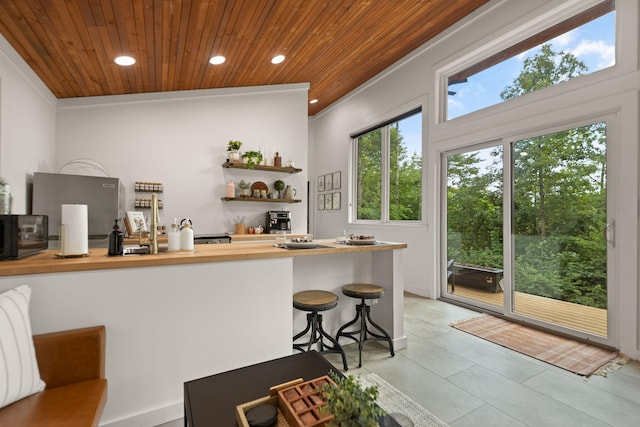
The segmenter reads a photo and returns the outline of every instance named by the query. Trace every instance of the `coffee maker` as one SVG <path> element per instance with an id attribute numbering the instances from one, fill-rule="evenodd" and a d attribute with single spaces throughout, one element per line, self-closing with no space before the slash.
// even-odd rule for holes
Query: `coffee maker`
<path id="1" fill-rule="evenodd" d="M 266 229 L 266 233 L 274 234 L 278 231 L 285 231 L 290 234 L 291 230 L 291 219 L 290 212 L 282 210 L 280 211 L 268 211 L 267 214 Z"/>

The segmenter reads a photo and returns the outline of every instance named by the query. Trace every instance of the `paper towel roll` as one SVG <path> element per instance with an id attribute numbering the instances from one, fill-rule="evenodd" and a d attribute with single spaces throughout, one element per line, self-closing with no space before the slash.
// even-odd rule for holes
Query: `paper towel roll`
<path id="1" fill-rule="evenodd" d="M 88 254 L 88 206 L 77 204 L 63 204 L 61 207 L 61 221 L 64 231 L 64 235 L 61 240 L 61 253 L 64 255 L 83 255 Z"/>

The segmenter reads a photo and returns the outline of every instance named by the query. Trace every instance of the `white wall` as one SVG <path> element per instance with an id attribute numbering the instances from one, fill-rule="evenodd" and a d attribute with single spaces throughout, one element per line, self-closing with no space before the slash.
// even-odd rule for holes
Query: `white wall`
<path id="1" fill-rule="evenodd" d="M 610 320 L 613 332 L 612 342 L 632 357 L 639 358 L 640 326 L 638 280 L 638 93 L 640 86 L 638 67 L 638 3 L 634 0 L 621 0 L 617 2 L 619 52 L 616 67 L 532 94 L 444 123 L 438 123 L 438 69 L 498 39 L 510 40 L 521 25 L 540 19 L 557 19 L 559 8 L 575 8 L 582 3 L 576 0 L 547 0 L 536 2 L 524 0 L 500 0 L 491 2 L 470 16 L 311 119 L 311 165 L 309 179 L 314 183 L 317 176 L 341 169 L 343 178 L 343 208 L 339 211 L 318 211 L 315 207 L 316 185 L 311 196 L 314 235 L 331 238 L 338 229 L 374 234 L 381 239 L 407 242 L 409 246 L 405 253 L 405 289 L 421 295 L 438 298 L 442 261 L 440 257 L 440 156 L 445 150 L 512 136 L 520 132 L 547 128 L 562 122 L 585 119 L 591 115 L 612 114 L 616 115 L 616 125 L 608 139 L 610 143 L 609 196 L 614 202 L 609 214 L 616 220 L 618 241 L 612 251 L 615 261 L 610 267 Z M 423 109 L 423 220 L 420 226 L 362 225 L 350 223 L 348 215 L 349 135 L 421 105 Z"/>
<path id="2" fill-rule="evenodd" d="M 0 34 L 0 175 L 7 180 L 11 188 L 12 198 L 12 213 L 19 214 L 29 213 L 30 201 L 29 185 L 32 181 L 33 171 L 47 171 L 52 168 L 55 160 L 55 125 L 56 99 Z"/>
<path id="3" fill-rule="evenodd" d="M 307 98 L 308 84 L 286 85 L 149 94 L 59 100 L 57 121 L 57 169 L 74 159 L 87 158 L 101 163 L 111 175 L 122 179 L 127 191 L 127 210 L 134 210 L 134 181 L 163 182 L 165 191 L 158 196 L 164 203 L 160 222 L 169 225 L 174 217 L 192 219 L 196 234 L 233 231 L 235 216 L 246 216 L 247 225 L 265 224 L 267 210 L 285 209 L 292 212 L 293 232 L 306 233 L 306 198 L 305 192 L 307 176 Z M 285 160 L 292 159 L 304 172 L 297 174 L 222 169 L 228 140 L 243 140 L 241 151 L 263 147 L 274 147 Z M 280 178 L 298 190 L 297 197 L 304 201 L 296 204 L 223 202 L 226 181 L 232 180 L 238 183 L 241 179 L 264 182 L 271 188 L 274 181 Z M 150 197 L 147 192 L 138 196 Z"/>

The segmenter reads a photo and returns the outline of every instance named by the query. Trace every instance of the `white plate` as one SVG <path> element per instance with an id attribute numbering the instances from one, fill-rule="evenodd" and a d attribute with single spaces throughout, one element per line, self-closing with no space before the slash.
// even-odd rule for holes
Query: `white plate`
<path id="1" fill-rule="evenodd" d="M 287 248 L 298 249 L 306 249 L 317 248 L 318 244 L 319 243 L 313 242 L 287 242 L 286 245 Z"/>
<path id="2" fill-rule="evenodd" d="M 353 245 L 373 245 L 377 243 L 377 239 L 349 239 L 346 243 Z"/>

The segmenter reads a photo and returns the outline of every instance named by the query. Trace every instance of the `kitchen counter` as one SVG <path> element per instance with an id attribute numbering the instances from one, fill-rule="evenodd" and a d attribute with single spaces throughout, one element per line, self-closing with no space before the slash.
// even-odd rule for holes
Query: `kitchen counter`
<path id="1" fill-rule="evenodd" d="M 406 248 L 406 244 L 381 242 L 375 245 L 350 245 L 338 244 L 332 239 L 316 240 L 321 247 L 314 249 L 288 249 L 278 248 L 271 242 L 241 242 L 231 244 L 195 245 L 195 252 L 161 252 L 156 255 L 145 255 L 107 256 L 107 248 L 92 248 L 87 256 L 63 258 L 56 257 L 57 251 L 51 250 L 18 260 L 0 261 L 0 276 L 8 276 L 57 273 L 62 272 L 85 271 L 111 269 L 202 263 L 256 259 L 279 258 L 345 253 L 377 251 Z"/>
<path id="2" fill-rule="evenodd" d="M 182 385 L 186 381 L 292 354 L 292 335 L 305 327 L 307 313 L 293 309 L 292 294 L 299 291 L 317 289 L 332 291 L 339 296 L 338 306 L 323 314 L 323 327 L 334 335 L 340 326 L 353 318 L 358 301 L 341 294 L 341 285 L 355 282 L 370 282 L 384 287 L 385 293 L 371 310 L 375 320 L 390 333 L 397 351 L 407 347 L 407 339 L 404 333 L 403 298 L 404 287 L 403 254 L 406 243 L 386 243 L 368 246 L 350 246 L 336 243 L 332 240 L 316 240 L 322 247 L 311 249 L 277 249 L 272 241 L 198 245 L 195 252 L 162 253 L 155 255 L 106 256 L 106 249 L 92 249 L 87 257 L 57 259 L 55 251 L 48 251 L 23 259 L 0 262 L 0 293 L 26 283 L 32 288 L 30 315 L 34 334 L 98 325 L 106 326 L 106 374 L 109 381 L 108 398 L 100 424 L 106 427 L 126 425 L 159 425 L 183 416 Z"/>

